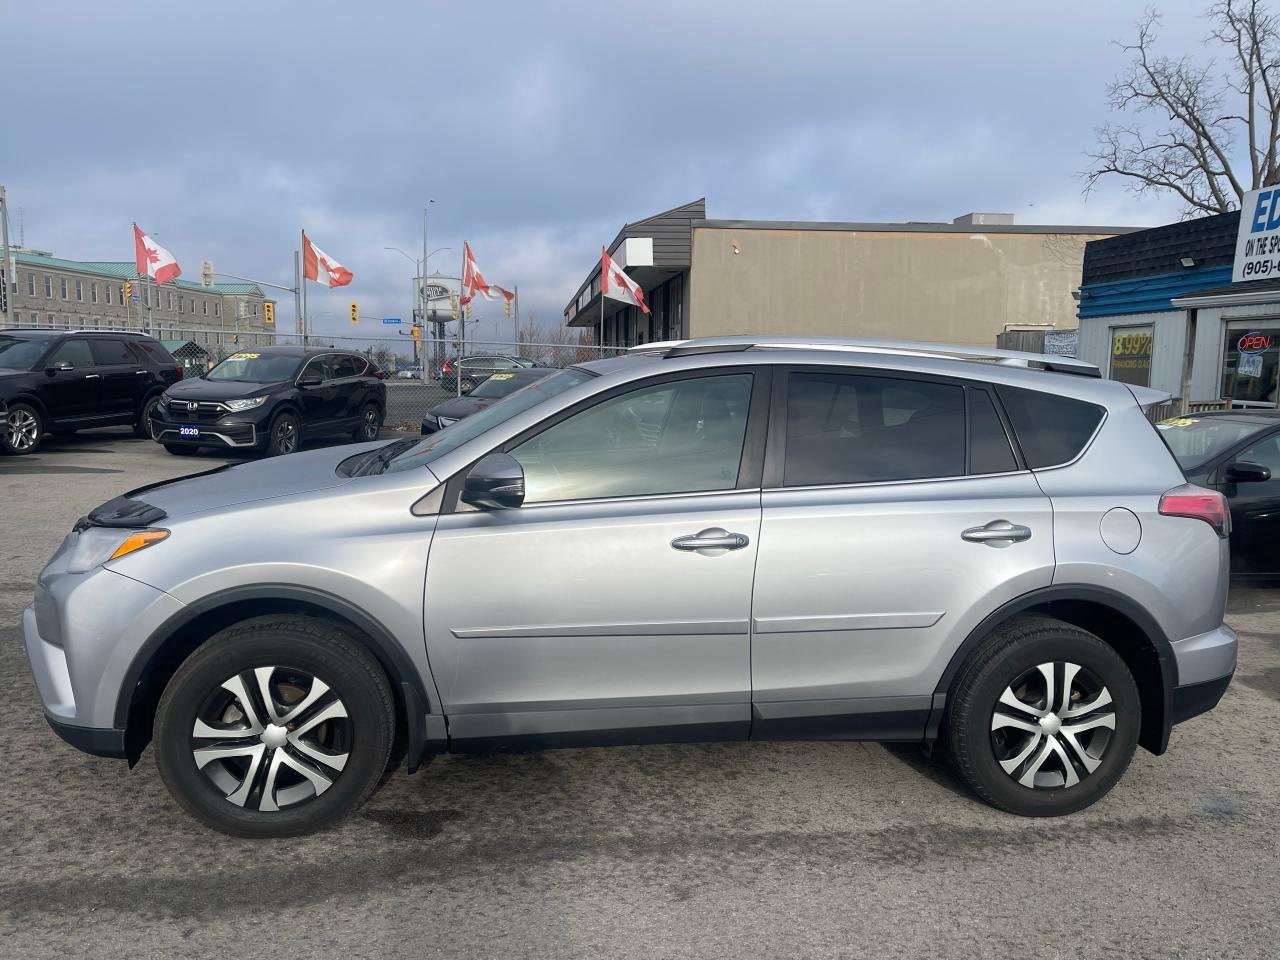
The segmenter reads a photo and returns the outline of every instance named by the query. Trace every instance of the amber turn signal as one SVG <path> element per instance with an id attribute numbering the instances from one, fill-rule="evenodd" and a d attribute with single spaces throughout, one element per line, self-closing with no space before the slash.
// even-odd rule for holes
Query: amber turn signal
<path id="1" fill-rule="evenodd" d="M 114 560 L 163 540 L 169 536 L 169 530 L 149 530 L 130 535 L 118 546 L 108 559 Z"/>

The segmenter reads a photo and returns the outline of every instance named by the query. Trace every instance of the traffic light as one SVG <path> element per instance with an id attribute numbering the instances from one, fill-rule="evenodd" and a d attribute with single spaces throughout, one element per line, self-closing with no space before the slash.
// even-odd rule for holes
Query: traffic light
<path id="1" fill-rule="evenodd" d="M 232 341 L 233 345 L 238 344 L 238 334 L 233 334 L 232 337 Z"/>
<path id="2" fill-rule="evenodd" d="M 358 308 L 358 302 L 350 302 L 350 319 L 353 324 L 358 322 L 359 317 Z"/>
<path id="3" fill-rule="evenodd" d="M 422 328 L 420 324 L 414 323 L 411 329 L 413 339 L 420 340 Z"/>
<path id="4" fill-rule="evenodd" d="M 270 301 L 265 301 L 263 305 L 263 321 L 265 325 L 274 325 L 274 302 Z"/>
<path id="5" fill-rule="evenodd" d="M 132 290 L 132 282 L 127 279 L 124 283 L 124 298 L 127 302 L 131 298 Z"/>
<path id="6" fill-rule="evenodd" d="M 450 294 L 451 313 L 452 319 L 456 321 L 459 315 L 459 301 L 457 293 L 451 291 Z"/>

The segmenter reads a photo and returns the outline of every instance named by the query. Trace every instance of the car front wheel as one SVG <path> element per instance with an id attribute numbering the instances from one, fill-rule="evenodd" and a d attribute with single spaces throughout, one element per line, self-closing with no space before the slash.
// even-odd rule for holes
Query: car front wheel
<path id="1" fill-rule="evenodd" d="M 2 439 L 5 452 L 18 455 L 30 454 L 38 448 L 45 430 L 40 412 L 34 407 L 25 403 L 14 403 L 9 406 L 5 418 L 5 431 Z"/>
<path id="2" fill-rule="evenodd" d="M 160 774 L 178 802 L 199 821 L 221 832 L 244 837 L 296 836 L 321 829 L 352 813 L 372 794 L 388 764 L 394 737 L 394 705 L 388 680 L 376 661 L 346 633 L 321 620 L 299 616 L 257 618 L 229 627 L 209 640 L 179 667 L 161 697 L 153 731 Z"/>
<path id="3" fill-rule="evenodd" d="M 160 401 L 158 394 L 147 399 L 143 405 L 139 418 L 134 425 L 135 435 L 141 438 L 155 439 L 155 434 L 152 417 Z"/>
<path id="4" fill-rule="evenodd" d="M 995 630 L 964 665 L 953 688 L 946 723 L 946 746 L 960 775 L 978 795 L 996 807 L 1024 816 L 1057 816 L 1082 810 L 1103 797 L 1126 771 L 1136 746 L 1141 719 L 1140 697 L 1133 676 L 1117 652 L 1093 634 L 1049 617 L 1018 617 Z"/>
<path id="5" fill-rule="evenodd" d="M 299 420 L 293 413 L 285 411 L 276 415 L 271 422 L 266 447 L 266 453 L 270 456 L 275 456 L 293 453 L 297 450 L 299 442 Z"/>
<path id="6" fill-rule="evenodd" d="M 376 440 L 381 429 L 382 421 L 381 413 L 377 405 L 370 403 L 363 410 L 360 422 L 353 433 L 353 441 L 358 442 L 366 442 Z"/>

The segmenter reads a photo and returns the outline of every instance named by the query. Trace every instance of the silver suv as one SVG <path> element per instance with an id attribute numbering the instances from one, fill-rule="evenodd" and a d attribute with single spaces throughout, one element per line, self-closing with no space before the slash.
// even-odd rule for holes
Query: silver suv
<path id="1" fill-rule="evenodd" d="M 42 573 L 24 621 L 26 647 L 49 722 L 65 740 L 92 753 L 136 759 L 149 740 L 170 791 L 191 814 L 216 829 L 243 836 L 303 834 L 347 815 L 369 797 L 395 755 L 412 772 L 435 753 L 479 749 L 735 739 L 847 739 L 940 744 L 974 792 L 1001 809 L 1036 817 L 1078 811 L 1102 797 L 1124 773 L 1136 745 L 1162 754 L 1173 725 L 1216 705 L 1236 666 L 1236 634 L 1222 623 L 1228 583 L 1228 515 L 1220 494 L 1189 485 L 1142 409 L 1165 395 L 1098 378 L 1096 367 L 1066 358 L 900 343 L 733 338 L 657 344 L 555 373 L 433 436 L 300 453 L 144 487 L 104 504 L 79 522 Z"/>

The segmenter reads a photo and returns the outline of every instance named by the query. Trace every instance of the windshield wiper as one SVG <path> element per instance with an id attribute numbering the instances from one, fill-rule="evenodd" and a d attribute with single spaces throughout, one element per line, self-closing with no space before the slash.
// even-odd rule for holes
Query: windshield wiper
<path id="1" fill-rule="evenodd" d="M 409 447 L 417 444 L 421 438 L 406 438 L 395 441 L 371 452 L 370 456 L 362 463 L 358 475 L 364 475 L 379 474 L 385 471 L 391 461 L 401 452 Z"/>

